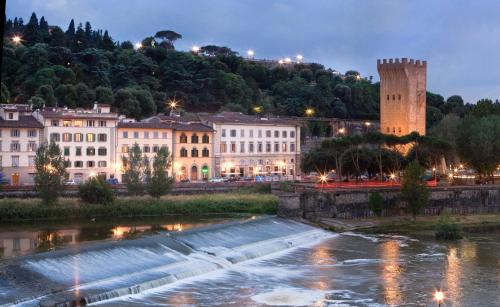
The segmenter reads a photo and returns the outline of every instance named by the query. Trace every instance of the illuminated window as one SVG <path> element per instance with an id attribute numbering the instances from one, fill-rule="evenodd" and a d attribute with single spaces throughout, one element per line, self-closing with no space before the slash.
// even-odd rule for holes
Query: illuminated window
<path id="1" fill-rule="evenodd" d="M 83 142 L 83 134 L 81 133 L 75 133 L 74 136 L 74 141 L 77 142 Z"/>
<path id="2" fill-rule="evenodd" d="M 183 132 L 180 136 L 180 143 L 187 143 L 187 137 Z"/>
<path id="3" fill-rule="evenodd" d="M 95 142 L 95 134 L 91 133 L 87 133 L 86 138 L 87 142 Z"/>
<path id="4" fill-rule="evenodd" d="M 62 140 L 63 138 L 63 142 L 71 142 L 72 138 L 72 134 L 70 133 L 63 133 Z"/>

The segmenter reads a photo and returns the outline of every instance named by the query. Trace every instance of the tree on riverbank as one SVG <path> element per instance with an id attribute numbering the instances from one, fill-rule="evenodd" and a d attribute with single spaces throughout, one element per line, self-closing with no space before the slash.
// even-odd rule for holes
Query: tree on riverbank
<path id="1" fill-rule="evenodd" d="M 60 192 L 63 190 L 62 181 L 66 173 L 66 168 L 64 159 L 62 155 L 59 147 L 56 143 L 52 142 L 49 144 L 42 144 L 37 150 L 35 158 L 35 170 L 36 172 L 34 178 L 35 185 L 39 195 L 45 205 L 50 205 L 56 202 Z"/>
<path id="2" fill-rule="evenodd" d="M 148 191 L 151 196 L 158 199 L 163 195 L 167 194 L 171 188 L 172 180 L 168 176 L 167 170 L 171 163 L 169 151 L 166 147 L 161 147 L 159 151 L 156 154 L 153 160 L 153 167 L 152 172 L 147 185 Z"/>
<path id="3" fill-rule="evenodd" d="M 411 213 L 415 221 L 416 219 L 416 215 L 424 208 L 428 201 L 429 193 L 426 182 L 421 178 L 424 174 L 424 169 L 420 165 L 417 160 L 415 160 L 409 164 L 404 171 L 403 180 L 401 188 L 401 199 L 407 203 L 407 207 Z"/>
<path id="4" fill-rule="evenodd" d="M 142 195 L 144 191 L 143 178 L 143 164 L 144 160 L 142 155 L 142 151 L 138 144 L 136 143 L 129 149 L 128 156 L 122 156 L 122 161 L 124 169 L 124 177 L 123 181 L 126 184 L 128 193 L 132 195 Z"/>

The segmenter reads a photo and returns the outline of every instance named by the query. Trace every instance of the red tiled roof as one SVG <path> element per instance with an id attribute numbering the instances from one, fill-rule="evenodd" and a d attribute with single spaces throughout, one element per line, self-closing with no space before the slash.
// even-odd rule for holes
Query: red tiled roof
<path id="1" fill-rule="evenodd" d="M 43 128 L 43 125 L 32 116 L 28 116 L 20 115 L 18 120 L 5 120 L 0 118 L 0 127 L 3 128 Z"/>
<path id="2" fill-rule="evenodd" d="M 196 131 L 209 132 L 213 132 L 213 128 L 207 125 L 201 123 L 195 122 L 192 122 L 188 123 L 175 123 L 173 126 L 175 130 L 184 131 Z"/>
<path id="3" fill-rule="evenodd" d="M 119 128 L 129 128 L 148 129 L 173 129 L 173 125 L 165 123 L 159 122 L 119 122 L 117 126 Z"/>

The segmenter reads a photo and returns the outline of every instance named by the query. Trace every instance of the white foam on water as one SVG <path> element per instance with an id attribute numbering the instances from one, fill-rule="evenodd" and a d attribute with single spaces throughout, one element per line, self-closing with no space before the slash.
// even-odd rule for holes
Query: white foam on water
<path id="1" fill-rule="evenodd" d="M 446 255 L 443 253 L 434 253 L 432 254 L 423 253 L 415 255 L 418 257 L 441 257 Z"/>
<path id="2" fill-rule="evenodd" d="M 381 259 L 349 259 L 342 262 L 345 264 L 364 264 L 379 263 L 384 261 Z"/>
<path id="3" fill-rule="evenodd" d="M 262 304 L 273 306 L 303 306 L 322 303 L 326 300 L 325 297 L 326 292 L 318 290 L 308 290 L 293 288 L 277 288 L 269 292 L 266 292 L 255 295 L 250 298 L 257 303 Z"/>
<path id="4" fill-rule="evenodd" d="M 356 237 L 359 237 L 370 241 L 376 243 L 380 241 L 380 239 L 374 236 L 371 236 L 358 233 L 350 232 L 344 232 L 340 234 L 343 235 Z"/>

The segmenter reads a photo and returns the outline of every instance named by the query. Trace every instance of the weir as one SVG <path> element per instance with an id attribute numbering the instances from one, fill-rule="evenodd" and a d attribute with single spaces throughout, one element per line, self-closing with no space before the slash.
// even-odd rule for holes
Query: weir
<path id="1" fill-rule="evenodd" d="M 138 293 L 210 272 L 235 267 L 239 263 L 316 242 L 332 236 L 332 234 L 305 224 L 273 217 L 266 217 L 217 225 L 183 232 L 170 232 L 128 241 L 108 242 L 89 244 L 82 244 L 71 248 L 29 256 L 21 257 L 9 261 L 0 268 L 0 306 L 22 303 L 26 306 L 70 306 L 87 304 Z"/>

